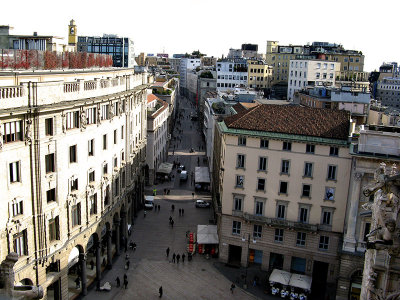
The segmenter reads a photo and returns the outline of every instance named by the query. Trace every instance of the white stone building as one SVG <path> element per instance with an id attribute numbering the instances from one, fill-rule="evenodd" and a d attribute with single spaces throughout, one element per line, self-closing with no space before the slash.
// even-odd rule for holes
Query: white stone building
<path id="1" fill-rule="evenodd" d="M 303 89 L 307 86 L 331 86 L 335 84 L 335 73 L 340 71 L 340 63 L 338 62 L 322 60 L 310 59 L 297 59 L 293 60 L 290 60 L 287 99 L 292 100 L 295 92 L 299 90 Z"/>
<path id="2" fill-rule="evenodd" d="M 143 204 L 144 179 L 142 175 L 146 153 L 146 98 L 147 74 L 135 75 L 132 69 L 105 69 L 92 71 L 61 71 L 26 73 L 0 73 L 0 148 L 1 174 L 0 189 L 2 193 L 3 208 L 0 213 L 0 229 L 4 232 L 0 239 L 0 258 L 2 262 L 10 251 L 20 255 L 15 267 L 17 283 L 41 285 L 44 289 L 46 299 L 70 299 L 87 293 L 87 286 L 95 279 L 100 285 L 101 273 L 106 267 L 112 268 L 112 256 L 119 254 L 134 216 Z M 79 274 L 82 286 L 77 290 L 74 282 Z"/>
<path id="3" fill-rule="evenodd" d="M 188 88 L 187 83 L 187 73 L 191 70 L 196 69 L 196 67 L 201 66 L 201 59 L 199 58 L 181 58 L 180 61 L 180 68 L 179 66 L 180 72 L 180 87 L 182 91 L 182 88 L 184 93 L 186 92 L 184 91 Z"/>
<path id="4" fill-rule="evenodd" d="M 147 97 L 147 149 L 146 163 L 148 167 L 148 176 L 149 184 L 152 185 L 156 177 L 156 172 L 160 164 L 166 161 L 168 156 L 168 122 L 169 114 L 168 103 L 160 99 L 153 94 L 149 94 Z"/>
<path id="5" fill-rule="evenodd" d="M 223 91 L 232 90 L 236 87 L 245 88 L 248 86 L 248 72 L 247 61 L 244 59 L 224 59 L 226 60 L 217 61 L 216 70 L 217 68 L 217 91 Z"/>

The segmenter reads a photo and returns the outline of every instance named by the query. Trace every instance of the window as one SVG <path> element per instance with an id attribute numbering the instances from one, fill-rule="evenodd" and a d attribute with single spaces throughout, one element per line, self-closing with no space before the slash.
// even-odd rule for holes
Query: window
<path id="1" fill-rule="evenodd" d="M 107 206 L 110 202 L 110 189 L 109 185 L 108 185 L 105 190 L 104 197 L 104 206 Z"/>
<path id="2" fill-rule="evenodd" d="M 4 123 L 3 126 L 3 133 L 4 133 L 3 137 L 3 141 L 4 143 L 8 143 L 18 141 L 22 141 L 23 139 L 22 121 L 15 121 L 13 122 Z"/>
<path id="3" fill-rule="evenodd" d="M 306 240 L 306 233 L 302 232 L 298 232 L 297 234 L 296 245 L 299 246 L 305 246 Z"/>
<path id="4" fill-rule="evenodd" d="M 242 211 L 242 198 L 240 197 L 235 196 L 234 199 L 234 210 L 238 211 Z"/>
<path id="5" fill-rule="evenodd" d="M 94 139 L 92 139 L 88 141 L 88 156 L 94 156 Z"/>
<path id="6" fill-rule="evenodd" d="M 97 214 L 97 193 L 93 194 L 95 195 L 90 196 L 90 200 L 89 198 L 90 204 L 90 215 Z"/>
<path id="7" fill-rule="evenodd" d="M 46 173 L 50 173 L 55 172 L 55 156 L 53 152 L 52 154 L 45 155 L 45 163 Z"/>
<path id="8" fill-rule="evenodd" d="M 59 229 L 59 218 L 58 216 L 53 219 L 49 220 L 49 240 L 51 241 L 60 240 Z"/>
<path id="9" fill-rule="evenodd" d="M 104 134 L 103 137 L 103 150 L 107 150 L 107 134 Z"/>
<path id="10" fill-rule="evenodd" d="M 302 223 L 308 223 L 309 209 L 309 207 L 302 206 L 300 207 L 299 208 L 299 222 Z"/>
<path id="11" fill-rule="evenodd" d="M 237 221 L 233 221 L 232 232 L 232 234 L 240 235 L 241 229 L 241 222 Z"/>
<path id="12" fill-rule="evenodd" d="M 329 237 L 327 236 L 320 236 L 319 245 L 319 249 L 324 250 L 328 250 L 329 244 Z"/>
<path id="13" fill-rule="evenodd" d="M 312 177 L 313 171 L 313 163 L 307 162 L 305 162 L 304 173 L 304 177 Z"/>
<path id="14" fill-rule="evenodd" d="M 255 214 L 258 215 L 263 215 L 263 211 L 264 203 L 263 201 L 256 201 L 255 204 Z"/>
<path id="15" fill-rule="evenodd" d="M 86 109 L 86 117 L 87 125 L 94 124 L 96 123 L 96 108 L 88 108 L 90 109 Z"/>
<path id="16" fill-rule="evenodd" d="M 107 163 L 103 163 L 103 175 L 107 175 L 108 173 L 108 164 Z"/>
<path id="17" fill-rule="evenodd" d="M 330 156 L 338 156 L 339 148 L 337 147 L 330 147 Z"/>
<path id="18" fill-rule="evenodd" d="M 113 137 L 114 135 L 114 144 L 118 143 L 117 142 L 117 130 L 114 130 L 113 135 L 114 133 Z"/>
<path id="19" fill-rule="evenodd" d="M 267 157 L 259 157 L 259 171 L 266 171 L 267 169 Z"/>
<path id="20" fill-rule="evenodd" d="M 10 179 L 10 183 L 21 182 L 20 173 L 20 161 L 16 161 L 9 164 L 9 171 Z"/>
<path id="21" fill-rule="evenodd" d="M 283 142 L 283 146 L 282 150 L 287 151 L 291 151 L 291 142 Z"/>
<path id="22" fill-rule="evenodd" d="M 109 105 L 102 105 L 101 108 L 101 120 L 106 120 L 110 118 L 109 111 Z"/>
<path id="23" fill-rule="evenodd" d="M 274 238 L 275 242 L 283 242 L 283 231 L 284 233 L 283 229 L 281 229 L 277 228 L 276 230 L 275 228 L 275 233 Z"/>
<path id="24" fill-rule="evenodd" d="M 72 192 L 78 190 L 78 178 L 74 178 L 70 179 L 70 191 Z"/>
<path id="25" fill-rule="evenodd" d="M 24 230 L 22 232 L 15 235 L 14 235 L 13 239 L 14 251 L 15 252 L 20 256 L 28 255 L 27 242 L 27 232 L 28 231 Z"/>
<path id="26" fill-rule="evenodd" d="M 116 156 L 114 159 L 114 168 L 117 168 L 118 166 L 118 160 Z"/>
<path id="27" fill-rule="evenodd" d="M 15 199 L 12 204 L 12 213 L 13 217 L 23 214 L 23 200 L 21 199 Z"/>
<path id="28" fill-rule="evenodd" d="M 331 225 L 332 219 L 332 211 L 323 209 L 322 214 L 322 222 L 321 220 L 322 225 Z"/>
<path id="29" fill-rule="evenodd" d="M 121 140 L 124 139 L 124 126 L 121 126 Z"/>
<path id="30" fill-rule="evenodd" d="M 310 144 L 306 144 L 306 153 L 310 154 L 314 154 L 315 152 L 315 145 Z"/>
<path id="31" fill-rule="evenodd" d="M 236 187 L 240 187 L 243 188 L 244 182 L 244 176 L 242 175 L 237 175 L 236 178 Z"/>
<path id="32" fill-rule="evenodd" d="M 257 225 L 255 224 L 253 228 L 254 228 L 253 231 L 253 238 L 261 238 L 262 232 L 262 225 Z"/>
<path id="33" fill-rule="evenodd" d="M 288 160 L 282 160 L 281 165 L 281 174 L 289 174 L 290 161 Z"/>
<path id="34" fill-rule="evenodd" d="M 257 186 L 257 190 L 260 191 L 265 191 L 265 184 L 266 180 L 263 178 L 258 178 Z"/>
<path id="35" fill-rule="evenodd" d="M 316 73 L 316 79 L 319 79 L 320 77 L 320 73 L 318 73 L 320 72 Z"/>
<path id="36" fill-rule="evenodd" d="M 72 227 L 76 226 L 81 224 L 81 204 L 79 203 L 73 206 L 72 207 L 71 211 L 72 221 Z"/>
<path id="37" fill-rule="evenodd" d="M 301 196 L 304 197 L 309 197 L 310 199 L 311 195 L 311 185 L 307 184 L 303 184 L 302 188 L 302 192 Z"/>
<path id="38" fill-rule="evenodd" d="M 72 112 L 68 112 L 66 115 L 66 129 L 69 130 L 67 129 L 79 128 L 79 111 L 76 111 Z"/>
<path id="39" fill-rule="evenodd" d="M 330 165 L 328 166 L 328 170 L 327 179 L 330 180 L 336 180 L 337 166 Z"/>
<path id="40" fill-rule="evenodd" d="M 239 136 L 238 139 L 238 145 L 242 146 L 246 146 L 246 137 Z"/>
<path id="41" fill-rule="evenodd" d="M 237 166 L 235 167 L 240 168 L 244 168 L 245 166 L 245 155 L 239 154 L 237 156 Z"/>
<path id="42" fill-rule="evenodd" d="M 279 194 L 287 194 L 288 190 L 288 182 L 284 181 L 280 181 L 279 192 Z"/>
<path id="43" fill-rule="evenodd" d="M 45 119 L 45 135 L 48 136 L 53 136 L 54 132 L 53 129 L 53 118 L 49 118 Z"/>
<path id="44" fill-rule="evenodd" d="M 286 205 L 282 204 L 278 204 L 277 209 L 277 218 L 280 219 L 285 219 L 286 215 L 285 216 L 286 209 Z"/>
<path id="45" fill-rule="evenodd" d="M 335 188 L 331 187 L 326 187 L 325 190 L 325 195 L 324 200 L 326 200 L 333 201 L 334 200 L 335 192 Z"/>
<path id="46" fill-rule="evenodd" d="M 96 181 L 95 180 L 95 170 L 91 171 L 90 170 L 88 177 L 89 183 L 92 182 Z"/>
<path id="47" fill-rule="evenodd" d="M 72 145 L 74 146 L 70 146 L 69 150 L 70 156 L 69 154 L 70 158 L 70 163 L 76 163 L 77 161 L 77 145 Z"/>
<path id="48" fill-rule="evenodd" d="M 56 201 L 56 189 L 54 188 L 52 189 L 51 189 L 47 191 L 46 192 L 47 203 L 49 203 L 55 201 Z"/>

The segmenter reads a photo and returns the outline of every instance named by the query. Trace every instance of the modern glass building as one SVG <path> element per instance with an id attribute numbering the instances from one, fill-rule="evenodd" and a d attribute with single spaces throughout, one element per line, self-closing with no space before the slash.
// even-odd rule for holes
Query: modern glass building
<path id="1" fill-rule="evenodd" d="M 113 59 L 113 67 L 132 67 L 135 65 L 134 42 L 129 38 L 123 37 L 119 37 L 116 35 L 108 35 L 104 34 L 103 37 L 97 37 L 79 36 L 78 41 L 77 48 L 78 52 L 99 53 L 112 55 Z"/>

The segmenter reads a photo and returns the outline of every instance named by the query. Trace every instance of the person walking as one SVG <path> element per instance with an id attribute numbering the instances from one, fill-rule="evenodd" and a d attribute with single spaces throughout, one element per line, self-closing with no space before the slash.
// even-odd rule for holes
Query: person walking
<path id="1" fill-rule="evenodd" d="M 171 211 L 174 212 L 175 207 L 172 203 L 171 207 Z"/>
<path id="2" fill-rule="evenodd" d="M 183 253 L 182 256 L 182 263 L 184 263 L 185 259 L 185 253 Z"/>
<path id="3" fill-rule="evenodd" d="M 174 220 L 172 220 L 171 223 L 172 229 L 174 225 Z"/>
<path id="4" fill-rule="evenodd" d="M 177 254 L 176 257 L 177 262 L 179 265 L 180 255 L 181 254 Z"/>
<path id="5" fill-rule="evenodd" d="M 179 208 L 179 216 L 181 216 L 181 208 Z"/>
<path id="6" fill-rule="evenodd" d="M 171 225 L 172 221 L 172 216 L 170 216 L 169 218 L 169 222 Z"/>
<path id="7" fill-rule="evenodd" d="M 126 270 L 129 270 L 130 263 L 129 259 L 126 263 L 126 267 L 125 265 Z"/>
<path id="8" fill-rule="evenodd" d="M 127 289 L 128 281 L 127 279 L 124 279 L 124 288 Z"/>
<path id="9" fill-rule="evenodd" d="M 167 259 L 169 256 L 170 248 L 168 247 L 166 250 Z"/>
<path id="10" fill-rule="evenodd" d="M 144 218 L 145 218 L 147 213 L 145 209 L 144 212 Z"/>
<path id="11" fill-rule="evenodd" d="M 116 278 L 117 287 L 120 287 L 120 279 L 118 275 Z"/>
<path id="12" fill-rule="evenodd" d="M 233 294 L 235 287 L 236 287 L 234 283 L 232 283 L 230 289 L 231 293 Z"/>
<path id="13" fill-rule="evenodd" d="M 182 207 L 182 211 L 181 212 L 183 217 L 184 213 L 184 209 Z"/>
<path id="14" fill-rule="evenodd" d="M 161 298 L 163 294 L 163 290 L 162 286 L 160 286 L 159 291 L 159 298 Z"/>
<path id="15" fill-rule="evenodd" d="M 174 253 L 173 252 L 172 258 L 172 262 L 175 263 L 176 254 Z"/>

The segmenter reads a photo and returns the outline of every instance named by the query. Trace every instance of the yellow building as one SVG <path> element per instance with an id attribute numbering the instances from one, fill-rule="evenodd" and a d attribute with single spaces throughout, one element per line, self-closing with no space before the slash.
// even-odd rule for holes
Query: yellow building
<path id="1" fill-rule="evenodd" d="M 251 59 L 247 61 L 248 65 L 248 87 L 253 88 L 269 88 L 272 74 L 273 68 L 269 66 L 266 62 L 262 60 Z"/>

